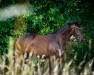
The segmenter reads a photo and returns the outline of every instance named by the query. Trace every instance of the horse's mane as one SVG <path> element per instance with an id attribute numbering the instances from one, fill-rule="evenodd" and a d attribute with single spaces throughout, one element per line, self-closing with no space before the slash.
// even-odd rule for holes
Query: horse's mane
<path id="1" fill-rule="evenodd" d="M 60 28 L 60 29 L 53 32 L 50 34 L 55 34 L 56 33 L 60 30 L 64 28 L 66 26 L 70 26 L 76 23 L 67 23 L 64 27 Z"/>

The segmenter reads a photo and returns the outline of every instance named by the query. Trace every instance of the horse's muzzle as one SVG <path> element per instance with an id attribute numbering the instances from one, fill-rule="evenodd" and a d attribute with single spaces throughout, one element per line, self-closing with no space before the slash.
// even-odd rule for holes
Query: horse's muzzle
<path id="1" fill-rule="evenodd" d="M 78 42 L 81 43 L 84 41 L 83 36 L 79 36 L 77 39 Z"/>

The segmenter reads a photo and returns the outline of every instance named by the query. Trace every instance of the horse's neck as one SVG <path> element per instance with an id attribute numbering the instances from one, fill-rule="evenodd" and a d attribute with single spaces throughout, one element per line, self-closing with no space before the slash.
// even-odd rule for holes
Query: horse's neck
<path id="1" fill-rule="evenodd" d="M 56 33 L 56 37 L 62 40 L 60 41 L 63 43 L 64 43 L 68 41 L 72 35 L 71 31 L 73 30 L 71 29 L 67 26 L 66 26 L 62 28 Z"/>

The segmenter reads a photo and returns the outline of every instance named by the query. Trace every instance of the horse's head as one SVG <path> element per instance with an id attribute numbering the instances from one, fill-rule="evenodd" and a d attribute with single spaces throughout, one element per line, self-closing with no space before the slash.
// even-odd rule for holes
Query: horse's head
<path id="1" fill-rule="evenodd" d="M 77 41 L 79 42 L 83 42 L 84 39 L 83 38 L 82 32 L 81 23 L 76 23 L 78 22 L 75 23 L 71 25 L 72 29 L 72 33 L 75 38 L 76 36 Z"/>

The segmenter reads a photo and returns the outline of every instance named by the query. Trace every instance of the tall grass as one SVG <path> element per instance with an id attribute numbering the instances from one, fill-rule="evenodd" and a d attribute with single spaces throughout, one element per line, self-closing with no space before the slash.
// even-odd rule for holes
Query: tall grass
<path id="1" fill-rule="evenodd" d="M 17 74 L 14 72 L 17 70 L 19 70 L 15 68 L 15 70 L 14 70 L 14 66 L 13 62 L 14 64 L 13 55 L 13 42 L 12 38 L 10 38 L 9 47 L 9 51 L 7 55 L 3 55 L 0 59 L 0 75 L 49 75 L 49 65 L 48 61 L 50 60 L 38 59 L 36 63 L 34 60 L 35 59 L 31 59 L 28 64 L 19 65 L 15 63 L 15 66 L 19 66 L 20 70 L 19 68 L 20 72 Z M 94 75 L 94 71 L 92 69 L 93 64 L 94 60 L 94 59 L 91 60 L 86 63 L 85 66 L 81 66 L 85 63 L 85 60 L 86 56 L 84 56 L 84 60 L 78 65 L 79 66 L 73 65 L 74 60 L 75 58 L 76 60 L 76 56 L 75 54 L 74 58 L 73 57 L 70 61 L 62 63 L 61 75 Z M 53 64 L 53 65 L 52 69 L 53 67 L 51 74 L 54 75 L 59 75 L 59 70 L 60 72 L 59 65 L 59 64 L 57 60 L 55 60 Z M 6 57 L 8 60 L 8 64 L 6 64 Z"/>

